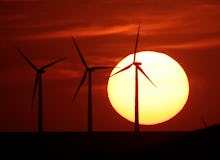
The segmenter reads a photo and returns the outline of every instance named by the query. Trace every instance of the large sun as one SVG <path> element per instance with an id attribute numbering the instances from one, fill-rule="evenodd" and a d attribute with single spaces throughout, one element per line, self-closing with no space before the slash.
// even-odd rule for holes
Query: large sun
<path id="1" fill-rule="evenodd" d="M 187 101 L 189 92 L 189 84 L 187 76 L 185 72 L 181 66 L 174 59 L 163 53 L 156 52 L 150 51 L 144 51 L 136 53 L 136 62 L 141 62 L 142 64 L 140 66 L 147 75 L 153 82 L 156 86 L 156 87 L 139 71 L 138 77 L 139 93 L 138 99 L 139 101 L 139 124 L 146 125 L 152 125 L 160 123 L 167 121 L 172 118 L 180 112 L 185 105 Z M 135 118 L 135 66 L 133 65 L 132 67 L 109 78 L 108 83 L 107 90 L 109 99 L 114 109 L 123 117 L 132 122 L 134 122 Z M 119 62 L 112 71 L 111 74 L 112 75 L 118 71 L 132 63 L 133 61 L 134 54 L 130 54 Z"/>

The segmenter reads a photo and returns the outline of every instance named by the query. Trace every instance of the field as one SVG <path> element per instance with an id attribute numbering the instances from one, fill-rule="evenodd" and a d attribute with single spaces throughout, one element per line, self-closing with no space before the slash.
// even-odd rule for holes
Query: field
<path id="1" fill-rule="evenodd" d="M 130 132 L 96 132 L 89 134 L 86 132 L 47 132 L 40 134 L 33 132 L 18 133 L 16 132 L 4 132 L 0 133 L 1 156 L 9 158 L 25 158 L 29 159 L 52 158 L 67 159 L 65 158 L 78 159 L 86 159 L 90 158 L 101 159 L 123 159 L 136 158 L 140 159 L 171 158 L 173 159 L 190 158 L 194 157 L 198 159 L 207 157 L 209 159 L 213 157 L 220 158 L 219 146 L 220 138 L 219 139 L 220 131 L 220 126 L 216 125 L 204 129 L 188 132 L 142 132 L 137 134 Z"/>

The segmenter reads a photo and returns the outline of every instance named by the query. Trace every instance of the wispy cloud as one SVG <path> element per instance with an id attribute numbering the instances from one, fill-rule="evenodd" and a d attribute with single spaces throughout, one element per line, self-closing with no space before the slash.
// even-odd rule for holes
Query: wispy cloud
<path id="1" fill-rule="evenodd" d="M 63 30 L 59 30 L 51 32 L 44 33 L 38 34 L 29 35 L 21 37 L 18 37 L 18 39 L 28 40 L 29 39 L 45 39 L 62 38 L 69 37 L 72 35 L 77 35 L 78 37 L 91 36 L 109 35 L 114 34 L 126 32 L 135 28 L 137 26 L 133 24 L 129 24 L 127 25 L 119 25 L 106 27 L 100 26 L 93 26 L 76 28 L 72 28 Z"/>
<path id="2" fill-rule="evenodd" d="M 56 75 L 50 78 L 57 79 L 61 79 L 74 78 L 78 78 L 82 76 L 82 71 L 78 70 L 68 69 L 58 69 L 60 70 L 56 70 Z"/>
<path id="3" fill-rule="evenodd" d="M 40 0 L 38 0 L 0 0 L 0 2 L 36 2 Z"/>
<path id="4" fill-rule="evenodd" d="M 192 48 L 190 49 L 197 48 L 203 48 L 210 47 L 219 46 L 220 44 L 220 38 L 213 38 L 209 39 L 205 39 L 194 41 L 182 42 L 178 44 L 172 44 L 156 45 L 151 47 L 157 48 L 161 48 L 168 49 L 168 48 L 175 49 L 187 49 Z"/>

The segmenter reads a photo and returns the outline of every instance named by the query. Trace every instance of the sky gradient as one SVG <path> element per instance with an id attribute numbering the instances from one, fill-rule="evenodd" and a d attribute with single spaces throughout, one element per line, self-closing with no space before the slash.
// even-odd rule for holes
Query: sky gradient
<path id="1" fill-rule="evenodd" d="M 201 118 L 202 115 L 208 125 L 220 124 L 220 103 L 219 86 L 220 78 L 219 72 L 220 64 L 220 20 L 220 2 L 216 0 L 186 0 L 180 1 L 168 0 L 164 1 L 154 0 L 132 0 L 128 2 L 124 0 L 92 0 L 73 1 L 29 0 L 0 0 L 0 69 L 1 73 L 0 84 L 0 131 L 37 131 L 37 98 L 32 109 L 31 100 L 34 86 L 35 72 L 25 61 L 15 48 L 19 48 L 35 65 L 39 67 L 65 56 L 67 59 L 47 69 L 43 77 L 43 91 L 44 125 L 45 131 L 87 131 L 87 80 L 81 89 L 75 102 L 72 104 L 72 97 L 84 72 L 84 67 L 73 45 L 71 36 L 75 37 L 83 55 L 89 66 L 102 65 L 114 66 L 122 59 L 133 52 L 137 30 L 139 21 L 141 26 L 138 51 L 149 50 L 161 52 L 170 56 L 180 63 L 188 76 L 190 87 L 189 99 L 183 110 L 169 121 L 153 126 L 141 126 L 141 131 L 160 131 L 177 130 L 186 131 L 204 128 Z M 112 70 L 94 71 L 93 78 L 93 126 L 95 131 L 132 131 L 135 125 L 118 115 L 112 107 L 107 97 L 107 78 Z"/>

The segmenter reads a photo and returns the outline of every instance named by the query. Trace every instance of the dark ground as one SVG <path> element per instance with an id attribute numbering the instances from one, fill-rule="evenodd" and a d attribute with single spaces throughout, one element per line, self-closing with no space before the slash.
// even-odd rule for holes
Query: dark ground
<path id="1" fill-rule="evenodd" d="M 36 133 L 17 133 L 13 132 L 9 133 L 1 132 L 0 137 L 1 157 L 6 157 L 3 159 L 16 158 L 39 159 L 52 159 L 56 158 L 61 159 L 92 159 L 90 158 L 99 159 L 160 159 L 164 158 L 175 159 L 201 159 L 199 158 L 208 159 L 220 159 L 220 126 L 216 125 L 204 129 L 188 132 L 142 132 L 137 134 L 130 132 L 95 132 L 91 134 L 84 132 L 47 132 L 40 135 Z"/>

